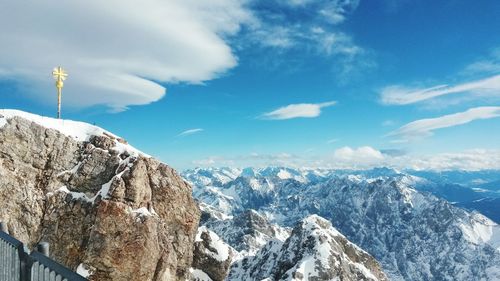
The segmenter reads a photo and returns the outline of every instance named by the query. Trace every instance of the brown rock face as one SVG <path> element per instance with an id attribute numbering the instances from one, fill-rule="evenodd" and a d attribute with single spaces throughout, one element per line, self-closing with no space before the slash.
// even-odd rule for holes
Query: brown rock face
<path id="1" fill-rule="evenodd" d="M 48 241 L 51 245 L 51 257 L 71 268 L 83 267 L 91 271 L 90 280 L 186 280 L 193 257 L 193 245 L 200 215 L 198 208 L 191 195 L 191 187 L 181 179 L 173 169 L 152 158 L 115 148 L 118 143 L 125 143 L 107 134 L 90 137 L 89 141 L 78 141 L 59 132 L 19 117 L 13 117 L 0 130 L 0 201 L 1 205 L 0 220 L 7 223 L 10 233 L 31 247 L 40 241 Z"/>

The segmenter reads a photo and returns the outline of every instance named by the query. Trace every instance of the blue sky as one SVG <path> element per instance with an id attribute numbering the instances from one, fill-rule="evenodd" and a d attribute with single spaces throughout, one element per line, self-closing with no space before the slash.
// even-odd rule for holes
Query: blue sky
<path id="1" fill-rule="evenodd" d="M 63 93 L 63 117 L 97 124 L 127 139 L 131 144 L 179 169 L 201 166 L 248 166 L 281 165 L 300 167 L 360 168 L 385 165 L 401 168 L 436 169 L 500 169 L 500 5 L 499 1 L 487 0 L 477 3 L 470 1 L 343 0 L 333 1 L 305 0 L 244 1 L 239 0 L 195 1 L 146 1 L 144 7 L 138 7 L 131 1 L 91 1 L 84 4 L 49 2 L 30 5 L 13 1 L 0 2 L 0 24 L 2 31 L 0 58 L 0 90 L 2 107 L 19 109 L 50 116 L 55 114 L 56 95 L 50 75 L 51 68 L 60 64 L 70 72 Z"/>

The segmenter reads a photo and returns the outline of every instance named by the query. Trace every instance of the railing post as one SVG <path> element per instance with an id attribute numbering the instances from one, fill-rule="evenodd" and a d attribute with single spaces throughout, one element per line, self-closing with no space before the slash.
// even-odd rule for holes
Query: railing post
<path id="1" fill-rule="evenodd" d="M 1 231 L 6 233 L 9 234 L 7 224 L 3 222 L 0 222 L 0 229 Z"/>
<path id="2" fill-rule="evenodd" d="M 19 250 L 20 268 L 20 281 L 31 281 L 31 266 L 30 257 L 28 253 L 28 249 L 23 245 L 17 250 Z"/>
<path id="3" fill-rule="evenodd" d="M 49 243 L 47 242 L 40 242 L 37 246 L 37 251 L 46 256 L 49 257 Z"/>

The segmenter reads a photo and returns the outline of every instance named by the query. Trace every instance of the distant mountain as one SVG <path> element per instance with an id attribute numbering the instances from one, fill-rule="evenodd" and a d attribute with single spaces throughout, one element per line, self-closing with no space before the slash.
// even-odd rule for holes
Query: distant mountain
<path id="1" fill-rule="evenodd" d="M 492 198 L 500 198 L 500 171 L 493 170 L 481 171 L 445 171 L 441 172 L 429 171 L 400 171 L 385 167 L 366 170 L 339 170 L 317 169 L 294 169 L 279 167 L 270 167 L 261 169 L 247 168 L 243 169 L 229 168 L 219 168 L 197 169 L 184 171 L 183 175 L 189 182 L 204 183 L 203 187 L 212 186 L 221 186 L 237 179 L 238 177 L 255 180 L 260 179 L 263 183 L 267 180 L 294 180 L 302 184 L 311 184 L 324 182 L 332 177 L 368 179 L 387 178 L 402 176 L 407 176 L 407 180 L 411 182 L 411 186 L 417 190 L 430 193 L 451 203 L 460 205 L 462 203 L 466 204 L 476 200 Z M 495 208 L 488 210 L 489 205 L 484 205 L 473 209 L 493 219 L 490 214 L 495 213 Z M 230 203 L 217 196 L 212 200 L 218 200 L 221 208 Z M 207 202 L 208 198 L 204 198 L 202 202 Z M 204 196 L 208 196 L 203 189 Z M 195 195 L 199 192 L 195 189 Z"/>
<path id="2" fill-rule="evenodd" d="M 313 214 L 326 218 L 348 239 L 372 255 L 381 263 L 385 273 L 393 280 L 500 280 L 500 226 L 478 213 L 469 212 L 434 196 L 427 192 L 418 191 L 417 188 L 433 186 L 437 188 L 440 184 L 427 179 L 388 169 L 360 171 L 298 170 L 280 168 L 271 169 L 249 169 L 233 174 L 231 180 L 221 184 L 215 182 L 197 181 L 199 174 L 195 171 L 187 171 L 183 176 L 195 185 L 195 197 L 202 202 L 210 212 L 216 214 L 226 225 L 248 209 L 253 209 L 271 224 L 276 224 L 282 227 L 294 227 L 296 223 Z M 266 247 L 281 247 L 280 240 L 268 235 Z M 234 249 L 238 246 L 235 240 L 229 243 Z M 253 262 L 254 258 L 244 258 L 243 261 Z M 220 236 L 224 237 L 217 228 L 213 230 Z M 211 172 L 219 173 L 216 169 Z"/>

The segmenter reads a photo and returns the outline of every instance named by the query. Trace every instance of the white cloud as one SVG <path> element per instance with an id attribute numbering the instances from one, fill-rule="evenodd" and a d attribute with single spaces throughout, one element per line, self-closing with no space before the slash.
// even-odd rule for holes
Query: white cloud
<path id="1" fill-rule="evenodd" d="M 458 113 L 441 116 L 441 117 L 417 120 L 407 124 L 395 131 L 390 133 L 389 136 L 397 136 L 402 138 L 402 140 L 408 140 L 421 138 L 431 136 L 434 130 L 465 124 L 474 121 L 474 120 L 485 119 L 500 117 L 500 107 L 482 107 L 472 108 L 466 111 Z"/>
<path id="2" fill-rule="evenodd" d="M 338 161 L 344 165 L 357 166 L 375 165 L 381 163 L 384 159 L 384 155 L 379 151 L 369 146 L 365 146 L 357 148 L 353 148 L 347 146 L 334 150 L 334 161 Z"/>
<path id="3" fill-rule="evenodd" d="M 190 135 L 204 131 L 204 129 L 200 128 L 197 128 L 193 129 L 189 129 L 182 132 L 177 135 L 177 137 L 181 137 Z"/>
<path id="4" fill-rule="evenodd" d="M 440 85 L 428 88 L 407 88 L 409 87 L 399 85 L 386 87 L 381 92 L 381 101 L 385 104 L 403 105 L 416 103 L 434 98 L 453 94 L 466 93 L 478 96 L 489 95 L 500 96 L 500 75 L 496 75 L 483 79 L 451 86 L 449 85 Z"/>
<path id="5" fill-rule="evenodd" d="M 105 104 L 116 110 L 124 109 L 129 105 L 147 104 L 158 100 L 164 96 L 166 89 L 155 81 L 198 83 L 212 79 L 237 64 L 236 58 L 223 38 L 239 31 L 240 24 L 251 20 L 252 15 L 243 7 L 245 0 L 223 0 L 207 1 L 185 0 L 150 0 L 138 2 L 129 0 L 117 0 L 61 1 L 50 0 L 33 2 L 19 1 L 1 1 L 0 6 L 0 79 L 11 79 L 29 89 L 30 94 L 40 100 L 51 100 L 54 89 L 50 73 L 53 67 L 61 65 L 69 71 L 69 77 L 65 85 L 63 101 L 67 105 L 78 107 Z"/>
<path id="6" fill-rule="evenodd" d="M 257 167 L 280 166 L 296 168 L 350 169 L 368 169 L 376 167 L 390 167 L 403 170 L 405 169 L 442 171 L 447 170 L 464 170 L 473 171 L 489 169 L 500 169 L 500 150 L 474 149 L 451 153 L 444 153 L 428 155 L 419 155 L 402 153 L 401 151 L 397 152 L 386 153 L 369 146 L 356 148 L 346 147 L 336 150 L 333 155 L 326 153 L 319 155 L 307 155 L 303 156 L 285 153 L 273 154 L 262 154 L 254 153 L 247 155 L 232 157 L 212 156 L 205 159 L 197 160 L 192 163 L 197 166 L 212 167 L 220 167 L 224 166 L 235 167 Z"/>
<path id="7" fill-rule="evenodd" d="M 429 155 L 418 157 L 402 157 L 399 162 L 398 166 L 409 169 L 422 170 L 464 170 L 475 171 L 489 169 L 500 169 L 500 150 L 473 149 L 457 153 L 443 153 L 435 155 Z"/>
<path id="8" fill-rule="evenodd" d="M 314 104 L 309 104 L 305 103 L 301 104 L 292 104 L 282 107 L 270 112 L 264 114 L 260 117 L 264 119 L 278 120 L 282 120 L 296 118 L 311 118 L 318 117 L 321 113 L 321 109 L 327 107 L 335 105 L 336 103 L 334 100 L 329 102 Z"/>

